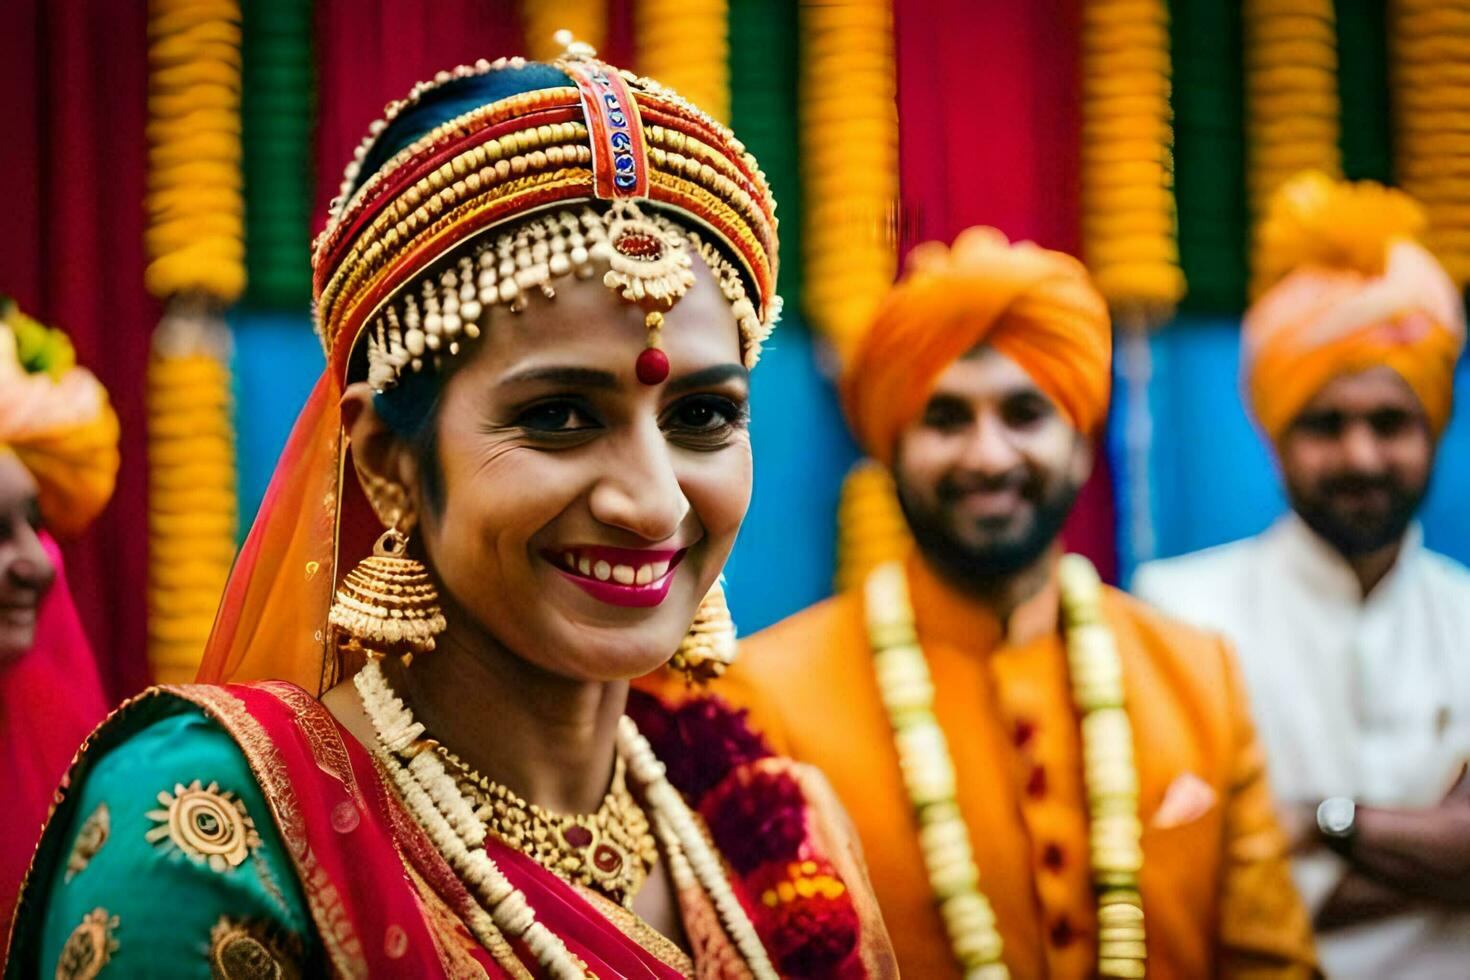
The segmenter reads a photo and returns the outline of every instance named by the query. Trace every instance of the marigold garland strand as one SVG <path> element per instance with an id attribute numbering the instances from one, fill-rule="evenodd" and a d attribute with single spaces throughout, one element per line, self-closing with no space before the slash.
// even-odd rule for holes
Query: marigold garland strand
<path id="1" fill-rule="evenodd" d="M 244 288 L 244 213 L 241 170 L 241 35 L 239 6 L 234 0 L 151 0 L 149 7 L 149 162 L 147 204 L 149 220 L 145 235 L 150 260 L 145 279 L 151 294 L 165 298 L 194 290 L 218 298 L 226 304 L 238 298 Z"/>
<path id="2" fill-rule="evenodd" d="M 1085 259 L 1097 286 L 1114 310 L 1140 310 L 1153 325 L 1167 320 L 1186 288 L 1178 256 L 1176 204 L 1173 191 L 1170 86 L 1169 14 L 1165 0 L 1086 0 L 1083 5 L 1082 50 L 1082 198 Z"/>
<path id="3" fill-rule="evenodd" d="M 1463 289 L 1470 280 L 1470 0 L 1398 0 L 1390 5 L 1389 35 L 1396 174 L 1401 187 L 1422 204 L 1430 219 L 1424 242 L 1443 264 L 1453 281 Z"/>
<path id="4" fill-rule="evenodd" d="M 552 62 L 564 53 L 564 46 L 554 38 L 562 30 L 569 31 L 575 40 L 591 45 L 595 49 L 601 49 L 606 41 L 608 20 L 608 0 L 521 0 L 521 14 L 528 57 L 533 60 Z"/>
<path id="5" fill-rule="evenodd" d="M 1265 288 L 1258 232 L 1268 201 L 1277 187 L 1304 169 L 1316 169 L 1334 177 L 1341 176 L 1340 121 L 1334 0 L 1294 0 L 1286 5 L 1276 0 L 1244 0 L 1244 51 L 1246 86 L 1247 188 L 1252 220 L 1251 293 L 1256 296 Z"/>
<path id="6" fill-rule="evenodd" d="M 888 0 L 834 0 L 819 4 L 803 4 L 800 11 L 803 195 L 803 303 L 808 320 L 841 357 L 847 353 L 893 282 L 897 264 L 895 225 L 899 188 L 895 65 L 891 6 Z"/>
<path id="7" fill-rule="evenodd" d="M 1165 0 L 1086 0 L 1082 5 L 1082 195 L 1084 256 L 1093 278 L 1124 331 L 1118 354 L 1128 407 L 1124 436 L 1131 557 L 1138 562 L 1152 558 L 1155 545 L 1148 468 L 1153 433 L 1147 398 L 1151 369 L 1146 332 L 1170 319 L 1186 288 L 1178 248 L 1177 206 L 1174 194 L 1169 11 Z"/>
<path id="8" fill-rule="evenodd" d="M 203 306 L 189 312 L 177 300 L 156 331 L 148 368 L 149 549 L 148 628 L 150 665 L 157 683 L 192 682 L 236 551 L 237 493 L 230 371 L 228 367 L 229 330 Z"/>
<path id="9" fill-rule="evenodd" d="M 860 587 L 872 570 L 882 564 L 902 559 L 912 548 L 912 536 L 899 503 L 893 479 L 886 467 L 869 458 L 856 463 L 844 479 L 838 509 L 838 532 L 835 589 L 840 592 Z"/>
<path id="10" fill-rule="evenodd" d="M 236 0 L 151 0 L 149 7 L 149 162 L 146 243 L 150 257 L 145 280 L 149 290 L 169 304 L 163 321 L 156 330 L 148 372 L 149 498 L 149 656 L 155 679 L 168 683 L 193 679 L 235 551 L 236 487 L 229 368 L 229 334 L 218 312 L 239 297 L 245 285 L 241 159 L 241 17 Z"/>
<path id="11" fill-rule="evenodd" d="M 726 0 L 636 0 L 636 62 L 639 73 L 655 79 L 702 109 L 717 120 L 728 123 L 730 116 L 728 12 Z"/>

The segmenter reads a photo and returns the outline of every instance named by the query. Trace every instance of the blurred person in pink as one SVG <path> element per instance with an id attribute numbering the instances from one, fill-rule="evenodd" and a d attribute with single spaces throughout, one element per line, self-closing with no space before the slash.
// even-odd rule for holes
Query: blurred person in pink
<path id="1" fill-rule="evenodd" d="M 111 495 L 118 463 L 118 424 L 104 389 L 91 373 L 77 365 L 68 338 L 21 314 L 10 302 L 0 298 L 0 771 L 4 772 L 6 805 L 0 808 L 0 936 L 8 930 L 15 897 L 58 784 L 78 744 L 105 714 L 106 704 L 93 655 L 70 597 L 59 548 L 50 533 L 77 534 L 98 514 Z"/>

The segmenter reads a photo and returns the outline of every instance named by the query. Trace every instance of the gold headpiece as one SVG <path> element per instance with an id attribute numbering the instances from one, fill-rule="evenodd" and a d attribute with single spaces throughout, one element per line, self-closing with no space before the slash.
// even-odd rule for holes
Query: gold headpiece
<path id="1" fill-rule="evenodd" d="M 403 372 L 437 362 L 480 334 L 492 305 L 519 312 L 532 290 L 554 297 L 554 280 L 567 275 L 589 276 L 605 265 L 602 281 L 622 299 L 644 310 L 649 342 L 637 365 L 639 380 L 655 385 L 667 376 L 668 361 L 660 347 L 663 316 L 693 285 L 692 255 L 698 254 L 713 271 L 740 324 L 743 360 L 752 367 L 779 314 L 775 205 L 759 166 L 727 128 L 654 82 L 597 62 L 589 47 L 568 41 L 566 54 L 552 66 L 511 58 L 444 73 L 392 106 L 358 151 L 314 253 L 318 326 L 329 357 L 342 378 L 356 340 L 366 332 L 370 383 L 380 390 L 394 385 Z M 394 124 L 448 86 L 515 89 L 515 73 L 526 75 L 527 89 L 488 102 L 434 126 L 380 162 L 379 142 Z"/>

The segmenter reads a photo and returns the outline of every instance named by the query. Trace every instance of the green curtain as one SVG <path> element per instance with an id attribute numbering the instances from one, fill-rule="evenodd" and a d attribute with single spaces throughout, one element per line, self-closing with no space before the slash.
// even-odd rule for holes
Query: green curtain
<path id="1" fill-rule="evenodd" d="M 762 165 L 777 201 L 783 259 L 778 286 L 788 311 L 799 311 L 802 269 L 800 241 L 801 221 L 797 105 L 798 75 L 798 4 L 789 0 L 729 0 L 729 20 L 731 111 L 733 129 Z"/>
<path id="2" fill-rule="evenodd" d="M 1341 107 L 1341 147 L 1344 176 L 1350 179 L 1370 179 L 1389 184 L 1393 177 L 1387 42 L 1387 0 L 1335 0 L 1338 36 L 1339 88 Z"/>
<path id="3" fill-rule="evenodd" d="M 1244 104 L 1241 15 L 1238 0 L 1172 0 L 1171 31 L 1173 77 L 1172 101 L 1175 120 L 1175 183 L 1178 208 L 1180 258 L 1189 289 L 1180 309 L 1188 313 L 1239 314 L 1246 304 L 1248 217 L 1245 183 Z"/>
<path id="4" fill-rule="evenodd" d="M 311 192 L 315 185 L 311 148 L 314 101 L 311 0 L 243 0 L 241 6 L 243 29 L 243 73 L 242 116 L 246 218 L 247 304 L 259 308 L 306 310 L 311 294 L 309 255 Z"/>

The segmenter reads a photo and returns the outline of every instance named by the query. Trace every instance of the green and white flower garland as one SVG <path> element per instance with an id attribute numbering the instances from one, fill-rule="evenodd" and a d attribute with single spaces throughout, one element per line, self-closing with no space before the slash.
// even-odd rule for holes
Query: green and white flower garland
<path id="1" fill-rule="evenodd" d="M 891 561 L 876 568 L 865 581 L 866 618 L 880 693 L 893 730 L 903 777 L 916 815 L 926 870 L 957 961 L 968 980 L 1000 980 L 1009 976 L 993 909 L 981 890 L 967 826 L 956 801 L 956 776 L 944 733 L 933 712 L 934 684 L 917 637 L 904 566 Z M 1138 978 L 1145 976 L 1144 920 L 1137 880 L 1142 860 L 1137 781 L 1130 722 L 1124 709 L 1122 671 L 1115 641 L 1102 616 L 1100 579 L 1090 562 L 1079 555 L 1066 555 L 1059 566 L 1063 621 L 1074 701 L 1081 715 L 1084 776 L 1090 815 L 1090 867 L 1097 895 L 1099 929 L 1098 976 Z"/>

